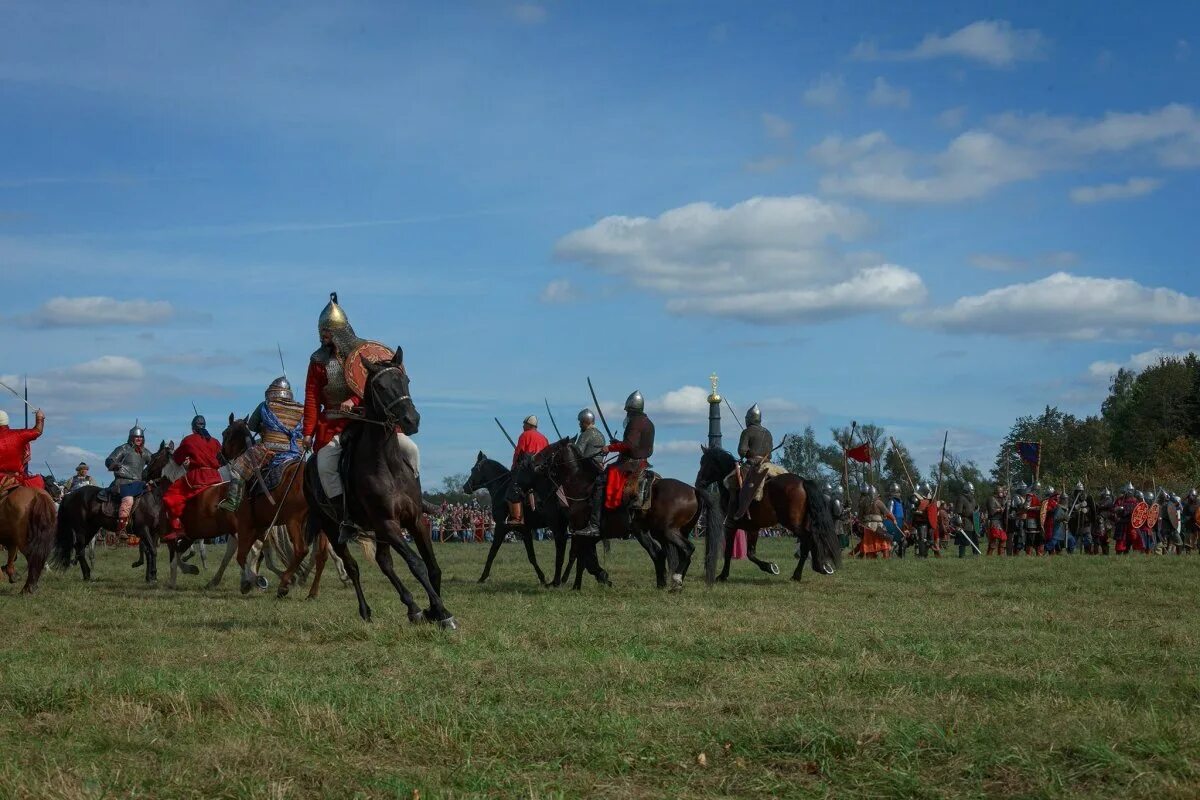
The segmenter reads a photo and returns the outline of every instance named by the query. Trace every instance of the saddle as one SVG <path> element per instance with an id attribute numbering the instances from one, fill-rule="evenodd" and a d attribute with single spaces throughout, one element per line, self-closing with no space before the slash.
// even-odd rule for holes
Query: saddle
<path id="1" fill-rule="evenodd" d="M 284 473 L 287 467 L 299 459 L 299 454 L 283 454 L 289 456 L 285 458 L 276 457 L 268 464 L 265 470 L 261 471 L 263 481 L 251 480 L 248 496 L 252 497 L 261 496 L 265 493 L 263 485 L 265 483 L 265 491 L 273 491 L 282 483 Z"/>
<path id="2" fill-rule="evenodd" d="M 650 509 L 653 487 L 661 478 L 659 474 L 647 468 L 634 474 L 626 483 L 622 500 L 622 504 L 628 506 L 630 510 L 635 510 L 645 512 Z"/>

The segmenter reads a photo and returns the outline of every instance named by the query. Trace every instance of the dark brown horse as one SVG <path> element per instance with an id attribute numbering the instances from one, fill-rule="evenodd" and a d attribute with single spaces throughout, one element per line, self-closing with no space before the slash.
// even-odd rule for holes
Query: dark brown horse
<path id="1" fill-rule="evenodd" d="M 731 528 L 740 528 L 746 531 L 748 556 L 763 571 L 778 575 L 778 568 L 775 564 L 757 559 L 755 552 L 759 530 L 781 525 L 796 537 L 798 562 L 792 576 L 793 580 L 800 581 L 805 561 L 811 553 L 813 571 L 831 575 L 840 564 L 841 553 L 830 509 L 819 486 L 813 481 L 788 473 L 769 478 L 763 488 L 764 500 L 751 503 L 747 515 L 729 522 Z M 730 491 L 724 484 L 724 478 L 732 472 L 736 464 L 735 456 L 721 448 L 701 446 L 702 456 L 696 482 L 698 487 L 718 484 L 722 508 L 728 508 Z M 724 566 L 718 580 L 728 579 L 734 538 L 727 535 Z"/>
<path id="2" fill-rule="evenodd" d="M 363 401 L 364 419 L 351 423 L 341 435 L 342 448 L 341 465 L 349 519 L 362 530 L 372 532 L 376 541 L 375 560 L 406 605 L 410 622 L 432 621 L 446 629 L 457 629 L 457 623 L 440 598 L 441 572 L 433 548 L 430 526 L 424 516 L 420 482 L 404 456 L 394 432 L 398 429 L 411 436 L 419 429 L 420 416 L 412 400 L 401 348 L 390 361 L 373 362 L 362 359 L 367 375 Z M 339 543 L 337 512 L 329 507 L 320 485 L 315 458 L 308 460 L 304 489 L 309 505 L 309 545 L 313 544 L 321 531 L 330 539 L 354 586 L 362 619 L 369 621 L 372 613 L 363 593 L 358 566 L 345 543 Z M 425 591 L 431 605 L 424 612 L 396 574 L 390 553 L 397 551 Z M 420 554 L 414 552 L 403 535 L 408 530 Z"/>
<path id="3" fill-rule="evenodd" d="M 116 502 L 103 502 L 100 496 L 104 490 L 97 486 L 83 486 L 65 495 L 59 509 L 56 539 L 52 561 L 57 568 L 67 569 L 72 562 L 73 553 L 78 561 L 85 580 L 91 580 L 91 567 L 84 551 L 101 529 L 115 531 L 119 527 L 116 515 Z M 147 484 L 147 491 L 137 499 L 127 530 L 139 538 L 139 550 L 145 565 L 145 581 L 154 584 L 157 580 L 157 538 L 167 531 L 168 516 L 162 502 L 162 495 L 169 483 L 163 476 L 175 449 L 164 440 L 153 455 L 144 477 Z"/>
<path id="4" fill-rule="evenodd" d="M 18 553 L 24 554 L 27 565 L 27 577 L 21 592 L 27 595 L 37 590 L 40 578 L 54 543 L 56 513 L 53 501 L 48 493 L 40 489 L 24 486 L 18 486 L 0 497 L 0 545 L 7 549 L 8 556 L 4 571 L 10 583 L 16 582 L 15 563 Z"/>
<path id="5" fill-rule="evenodd" d="M 675 479 L 664 478 L 656 481 L 652 487 L 650 508 L 646 510 L 628 510 L 624 507 L 605 511 L 601 516 L 600 537 L 573 537 L 572 556 L 601 583 L 611 583 L 599 563 L 595 545 L 602 539 L 622 538 L 633 535 L 650 555 L 655 567 L 658 588 L 667 588 L 669 572 L 671 591 L 681 590 L 695 547 L 688 538 L 703 513 L 707 530 L 705 568 L 707 584 L 714 580 L 716 560 L 723 543 L 723 522 L 720 510 L 709 495 Z M 570 528 L 578 529 L 587 525 L 592 487 L 597 475 L 590 461 L 579 458 L 569 439 L 564 438 L 538 453 L 533 462 L 533 472 L 544 477 L 568 499 Z M 582 570 L 576 573 L 573 589 L 581 588 Z"/>
<path id="6" fill-rule="evenodd" d="M 533 483 L 538 506 L 531 507 L 523 491 L 524 524 L 511 526 L 506 520 L 508 505 L 505 498 L 514 476 L 507 468 L 480 451 L 468 479 L 463 488 L 464 493 L 471 494 L 481 489 L 488 489 L 493 518 L 496 522 L 493 538 L 479 582 L 484 583 L 489 576 L 493 562 L 508 533 L 512 532 L 522 537 L 528 559 L 534 569 L 540 584 L 556 587 L 561 585 L 563 564 L 567 541 L 567 515 L 554 496 L 554 491 L 537 492 L 537 484 Z M 553 581 L 547 583 L 545 575 L 538 564 L 533 544 L 533 531 L 542 528 L 552 530 L 555 546 L 555 569 Z M 518 472 L 532 464 L 532 458 L 523 455 L 523 462 L 518 465 Z"/>

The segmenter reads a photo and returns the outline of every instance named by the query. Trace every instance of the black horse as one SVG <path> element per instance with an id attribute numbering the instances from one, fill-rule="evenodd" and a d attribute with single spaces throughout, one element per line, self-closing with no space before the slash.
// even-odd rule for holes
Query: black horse
<path id="1" fill-rule="evenodd" d="M 777 525 L 784 527 L 796 537 L 798 562 L 792 576 L 793 580 L 800 581 L 804 564 L 811 553 L 813 571 L 823 574 L 832 574 L 840 562 L 841 553 L 830 509 L 819 486 L 813 481 L 788 473 L 769 478 L 763 488 L 764 500 L 752 502 L 746 515 L 729 523 L 747 532 L 749 560 L 765 572 L 778 575 L 778 566 L 758 559 L 755 552 L 759 530 Z M 732 472 L 738 462 L 732 454 L 718 447 L 701 447 L 702 455 L 696 482 L 697 487 L 718 484 L 722 507 L 729 508 L 731 491 L 724 485 L 724 478 Z M 728 580 L 734 537 L 726 536 L 724 567 L 717 580 Z"/>
<path id="2" fill-rule="evenodd" d="M 535 571 L 540 585 L 561 586 L 563 562 L 568 538 L 567 532 L 568 521 L 565 509 L 560 505 L 546 482 L 544 487 L 539 487 L 536 482 L 532 484 L 537 507 L 532 507 L 523 495 L 523 524 L 514 525 L 507 522 L 508 503 L 504 500 L 513 481 L 513 474 L 499 462 L 488 458 L 481 450 L 463 489 L 464 493 L 471 494 L 481 489 L 487 489 L 490 497 L 493 518 L 496 522 L 493 539 L 479 583 L 484 583 L 489 577 L 493 562 L 508 533 L 512 532 L 522 536 L 528 559 Z M 548 584 L 544 574 L 537 561 L 533 543 L 533 532 L 536 528 L 552 530 L 555 544 L 555 569 L 553 581 Z M 526 454 L 518 465 L 518 472 L 532 463 L 532 457 Z"/>
<path id="3" fill-rule="evenodd" d="M 84 580 L 92 580 L 92 570 L 84 551 L 101 529 L 115 530 L 119 527 L 116 515 L 117 500 L 103 501 L 100 496 L 104 489 L 97 486 L 83 486 L 64 495 L 58 511 L 56 542 L 52 559 L 54 566 L 65 569 L 71 565 L 73 558 L 78 561 Z M 144 476 L 148 490 L 137 499 L 126 530 L 139 537 L 140 560 L 145 563 L 145 581 L 150 584 L 157 582 L 157 545 L 159 536 L 167 532 L 168 516 L 162 502 L 162 495 L 170 482 L 161 476 L 175 449 L 164 440 L 152 457 Z"/>
<path id="4" fill-rule="evenodd" d="M 409 378 L 404 368 L 402 350 L 398 347 L 392 359 L 378 362 L 361 359 L 367 373 L 363 402 L 364 417 L 351 423 L 341 435 L 342 448 L 341 468 L 349 517 L 361 530 L 373 532 L 376 542 L 375 561 L 406 604 L 410 622 L 433 621 L 446 630 L 458 628 L 454 617 L 446 610 L 440 597 L 441 571 L 434 554 L 430 527 L 424 516 L 420 482 L 404 458 L 394 432 L 398 428 L 408 435 L 416 434 L 421 418 L 410 396 Z M 322 491 L 313 457 L 307 464 L 304 489 L 309 505 L 308 544 L 314 546 L 323 531 L 342 560 L 357 595 L 360 617 L 369 622 L 372 614 L 363 594 L 358 566 L 345 543 L 339 543 L 337 512 L 330 508 Z M 395 572 L 390 551 L 397 551 L 428 595 L 430 608 L 423 612 Z M 404 537 L 405 529 L 410 533 L 421 555 L 415 553 Z"/>

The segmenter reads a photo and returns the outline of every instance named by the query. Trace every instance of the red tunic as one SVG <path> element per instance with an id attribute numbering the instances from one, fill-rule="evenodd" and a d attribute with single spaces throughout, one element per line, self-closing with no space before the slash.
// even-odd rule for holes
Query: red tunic
<path id="1" fill-rule="evenodd" d="M 545 436 L 535 429 L 530 429 L 522 432 L 517 441 L 513 457 L 513 467 L 515 467 L 520 456 L 527 453 L 531 455 L 535 455 L 549 445 L 548 441 Z"/>
<path id="2" fill-rule="evenodd" d="M 0 428 L 0 477 L 7 476 L 15 480 L 22 485 L 37 488 L 44 488 L 44 484 L 40 476 L 26 474 L 30 451 L 29 443 L 40 437 L 41 433 L 37 428 L 23 429 L 6 428 Z"/>
<path id="3" fill-rule="evenodd" d="M 324 365 L 310 361 L 307 374 L 304 404 L 303 435 L 313 437 L 314 452 L 324 446 L 335 436 L 341 433 L 349 422 L 344 419 L 328 419 L 325 412 L 337 409 L 328 409 L 323 406 L 323 391 L 327 382 L 327 374 Z M 349 401 L 356 406 L 361 402 L 358 397 L 352 396 Z"/>
<path id="4" fill-rule="evenodd" d="M 191 458 L 187 474 L 174 482 L 164 494 L 163 502 L 173 522 L 173 527 L 178 527 L 177 522 L 189 500 L 202 492 L 208 487 L 223 482 L 218 470 L 221 444 L 214 436 L 206 439 L 199 434 L 193 432 L 183 439 L 173 455 L 173 460 L 181 466 L 185 459 Z"/>

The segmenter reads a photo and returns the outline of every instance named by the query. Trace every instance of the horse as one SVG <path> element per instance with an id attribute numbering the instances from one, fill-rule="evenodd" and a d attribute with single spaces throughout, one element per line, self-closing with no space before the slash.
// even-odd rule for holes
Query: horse
<path id="1" fill-rule="evenodd" d="M 657 587 L 667 588 L 667 570 L 670 570 L 670 591 L 681 591 L 694 548 L 688 537 L 704 513 L 707 532 L 705 567 L 706 583 L 711 585 L 724 530 L 720 510 L 707 493 L 674 479 L 660 478 L 653 483 L 649 510 L 614 509 L 602 514 L 599 537 L 573 537 L 572 557 L 601 583 L 612 585 L 597 558 L 596 547 L 599 540 L 634 536 L 651 557 L 655 566 Z M 569 502 L 570 527 L 576 530 L 585 526 L 589 514 L 592 489 L 597 474 L 588 461 L 579 458 L 569 438 L 562 438 L 536 455 L 533 464 L 533 472 L 546 478 L 558 494 L 559 489 Z M 577 572 L 573 588 L 579 590 L 582 580 L 582 569 Z"/>
<path id="2" fill-rule="evenodd" d="M 419 478 L 405 459 L 395 435 L 396 428 L 411 436 L 419 429 L 420 416 L 410 396 L 410 380 L 403 364 L 403 351 L 398 346 L 392 359 L 375 362 L 359 357 L 366 374 L 361 414 L 340 434 L 343 448 L 341 459 L 347 518 L 364 531 L 373 531 L 377 544 L 374 560 L 401 597 L 411 623 L 434 621 L 443 629 L 457 629 L 457 622 L 441 601 L 441 572 L 433 549 L 430 525 L 425 518 Z M 320 533 L 326 534 L 343 563 L 355 589 L 361 619 L 371 621 L 371 611 L 363 592 L 358 565 L 340 538 L 337 512 L 329 506 L 318 477 L 315 458 L 311 458 L 305 471 L 304 492 L 309 505 L 308 543 L 313 545 Z M 394 550 L 401 556 L 428 596 L 430 607 L 423 612 L 396 574 L 390 553 Z M 406 529 L 412 537 L 420 554 L 415 553 L 403 536 Z"/>
<path id="3" fill-rule="evenodd" d="M 56 567 L 66 569 L 71 565 L 73 554 L 80 566 L 85 581 L 92 581 L 92 568 L 84 551 L 101 529 L 115 531 L 118 527 L 115 498 L 106 502 L 99 497 L 105 490 L 98 486 L 83 486 L 66 494 L 59 508 L 56 538 L 52 562 Z M 136 501 L 127 529 L 139 538 L 140 561 L 145 563 L 145 583 L 153 584 L 157 582 L 157 537 L 166 532 L 168 519 L 161 495 L 170 483 L 163 477 L 174 451 L 173 446 L 162 440 L 157 451 L 153 454 L 145 476 L 147 490 Z"/>
<path id="4" fill-rule="evenodd" d="M 791 578 L 800 582 L 805 562 L 811 553 L 813 571 L 831 575 L 840 564 L 841 552 L 830 508 L 817 482 L 789 473 L 770 477 L 763 486 L 764 500 L 752 502 L 746 515 L 728 523 L 747 531 L 748 559 L 765 572 L 778 575 L 778 566 L 758 559 L 755 553 L 759 530 L 780 524 L 797 538 L 797 564 Z M 731 453 L 718 447 L 702 447 L 702 455 L 696 481 L 697 487 L 718 484 L 722 508 L 729 508 L 731 491 L 724 485 L 724 480 L 736 467 L 736 459 Z M 724 566 L 717 580 L 728 580 L 733 545 L 733 537 L 727 537 Z"/>
<path id="5" fill-rule="evenodd" d="M 37 590 L 39 582 L 54 543 L 56 509 L 50 495 L 44 490 L 27 486 L 17 486 L 4 494 L 0 494 L 0 545 L 8 550 L 7 562 L 3 569 L 10 583 L 16 583 L 15 561 L 19 552 L 25 556 L 27 567 L 26 580 L 21 590 L 21 594 L 31 594 Z"/>
<path id="6" fill-rule="evenodd" d="M 43 480 L 45 491 L 50 495 L 51 499 L 56 505 L 61 502 L 63 495 L 63 485 L 59 482 L 51 475 L 44 474 L 40 476 Z"/>
<path id="7" fill-rule="evenodd" d="M 538 492 L 535 484 L 536 507 L 532 507 L 522 492 L 524 524 L 510 524 L 506 519 L 508 505 L 505 498 L 515 476 L 509 470 L 480 451 L 463 490 L 468 495 L 482 489 L 488 489 L 496 527 L 484 568 L 478 582 L 483 583 L 488 579 L 494 559 L 510 531 L 522 536 L 527 556 L 537 576 L 540 585 L 558 587 L 562 580 L 562 569 L 567 542 L 567 517 L 565 511 L 557 501 L 553 491 Z M 536 558 L 533 542 L 533 530 L 546 527 L 552 531 L 555 544 L 555 569 L 553 581 L 548 584 Z M 527 455 L 522 455 L 522 464 L 532 464 L 532 459 Z"/>

